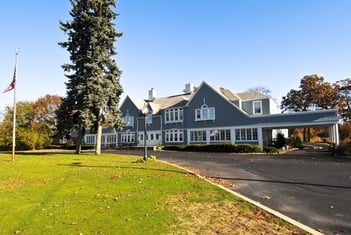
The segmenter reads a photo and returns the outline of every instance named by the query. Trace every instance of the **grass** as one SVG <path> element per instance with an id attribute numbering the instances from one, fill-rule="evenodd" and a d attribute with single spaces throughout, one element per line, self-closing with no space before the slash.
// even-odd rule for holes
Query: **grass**
<path id="1" fill-rule="evenodd" d="M 78 234 L 82 235 L 91 234 L 301 234 L 305 232 L 235 197 L 229 193 L 185 171 L 158 161 L 149 161 L 145 163 L 136 163 L 140 157 L 122 156 L 109 154 L 96 156 L 91 154 L 76 155 L 70 154 L 51 154 L 31 155 L 16 155 L 16 161 L 12 163 L 10 155 L 0 153 L 0 234 Z"/>

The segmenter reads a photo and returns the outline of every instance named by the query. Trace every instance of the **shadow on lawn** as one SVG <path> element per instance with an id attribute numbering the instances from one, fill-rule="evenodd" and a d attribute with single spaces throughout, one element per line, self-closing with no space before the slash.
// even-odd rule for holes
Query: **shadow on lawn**
<path id="1" fill-rule="evenodd" d="M 45 150 L 41 151 L 42 150 L 34 150 L 32 151 L 16 151 L 15 154 L 19 156 L 22 155 L 36 155 L 40 156 L 45 155 L 55 155 L 70 154 L 74 154 L 74 151 L 64 150 L 49 151 Z M 8 152 L 3 152 L 6 154 L 11 154 L 11 152 L 7 151 Z"/>
<path id="2" fill-rule="evenodd" d="M 143 167 L 138 167 L 120 166 L 106 166 L 100 165 L 102 166 L 90 165 L 85 165 L 81 163 L 83 162 L 74 162 L 70 164 L 58 164 L 58 166 L 78 167 L 87 168 L 114 168 L 139 170 L 147 170 L 163 172 L 170 172 L 188 175 L 191 174 L 195 174 L 190 172 L 178 170 L 164 169 L 155 168 Z M 136 164 L 140 164 L 138 163 L 133 163 Z"/>

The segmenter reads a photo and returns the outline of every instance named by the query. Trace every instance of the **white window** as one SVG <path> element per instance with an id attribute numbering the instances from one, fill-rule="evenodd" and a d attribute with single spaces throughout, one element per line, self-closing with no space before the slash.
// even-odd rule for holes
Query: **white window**
<path id="1" fill-rule="evenodd" d="M 133 132 L 122 132 L 121 135 L 121 143 L 135 143 L 135 133 Z"/>
<path id="2" fill-rule="evenodd" d="M 242 129 L 236 129 L 235 132 L 235 136 L 237 141 L 254 141 L 258 140 L 257 128 L 246 128 Z"/>
<path id="3" fill-rule="evenodd" d="M 173 123 L 182 122 L 183 120 L 183 108 L 174 108 L 170 109 L 166 109 L 165 112 L 165 123 Z"/>
<path id="4" fill-rule="evenodd" d="M 134 125 L 134 116 L 126 115 L 127 116 L 123 117 L 124 123 L 125 121 L 125 126 L 133 127 Z"/>
<path id="5" fill-rule="evenodd" d="M 106 135 L 106 144 L 115 144 L 116 142 L 116 134 L 108 134 L 110 135 Z"/>
<path id="6" fill-rule="evenodd" d="M 66 137 L 61 137 L 63 138 L 59 139 L 59 144 L 66 144 L 67 142 L 67 141 Z"/>
<path id="7" fill-rule="evenodd" d="M 258 140 L 258 132 L 257 128 L 253 128 L 252 131 L 252 139 L 254 140 Z"/>
<path id="8" fill-rule="evenodd" d="M 211 130 L 210 135 L 210 141 L 213 142 L 226 142 L 231 140 L 230 130 L 228 129 L 222 129 L 220 130 Z"/>
<path id="9" fill-rule="evenodd" d="M 260 101 L 254 101 L 253 104 L 253 113 L 254 115 L 261 114 L 262 114 L 262 102 Z"/>
<path id="10" fill-rule="evenodd" d="M 183 130 L 166 130 L 165 133 L 165 142 L 168 143 L 180 143 L 184 141 L 184 134 Z"/>
<path id="11" fill-rule="evenodd" d="M 85 138 L 85 144 L 90 145 L 95 145 L 96 143 L 96 135 L 86 135 Z"/>
<path id="12" fill-rule="evenodd" d="M 209 107 L 205 104 L 203 104 L 200 109 L 195 109 L 195 120 L 198 121 L 211 120 L 215 120 L 215 107 Z"/>
<path id="13" fill-rule="evenodd" d="M 201 130 L 199 131 L 190 131 L 190 141 L 193 142 L 206 142 L 206 132 L 205 130 Z"/>

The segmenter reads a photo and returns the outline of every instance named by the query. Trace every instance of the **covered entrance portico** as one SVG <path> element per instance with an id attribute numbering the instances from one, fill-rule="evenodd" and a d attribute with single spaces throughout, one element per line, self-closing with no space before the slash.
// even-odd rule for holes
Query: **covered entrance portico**
<path id="1" fill-rule="evenodd" d="M 292 130 L 290 129 L 310 128 L 327 127 L 328 132 L 328 136 L 331 143 L 338 147 L 339 143 L 339 137 L 338 124 L 334 124 L 332 125 L 310 126 L 290 126 L 270 127 L 262 128 L 262 142 L 263 146 L 267 146 L 271 144 L 277 136 L 275 135 L 273 130 L 280 130 L 285 129 Z M 285 138 L 289 138 L 290 136 L 285 135 L 285 133 L 283 134 Z"/>
<path id="2" fill-rule="evenodd" d="M 275 136 L 272 136 L 272 130 L 279 129 L 287 129 L 306 128 L 327 127 L 328 132 L 328 136 L 331 143 L 338 147 L 339 143 L 339 131 L 338 126 L 339 120 L 339 116 L 336 110 L 320 110 L 322 111 L 308 112 L 301 112 L 285 114 L 279 114 L 270 116 L 269 120 L 264 117 L 261 117 L 262 122 L 256 124 L 261 126 L 258 128 L 261 129 L 262 136 L 261 137 L 262 145 L 269 145 Z M 257 120 L 261 120 L 258 117 Z"/>

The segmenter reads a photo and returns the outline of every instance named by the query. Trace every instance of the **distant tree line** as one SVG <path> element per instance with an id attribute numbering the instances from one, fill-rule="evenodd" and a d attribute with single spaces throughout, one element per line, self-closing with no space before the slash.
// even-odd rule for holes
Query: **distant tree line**
<path id="1" fill-rule="evenodd" d="M 46 148 L 53 143 L 53 137 L 56 130 L 56 112 L 61 103 L 61 97 L 56 95 L 47 95 L 34 102 L 28 101 L 23 101 L 17 102 L 16 107 L 16 150 L 25 150 Z M 3 119 L 0 123 L 0 150 L 10 150 L 12 147 L 13 114 L 13 107 L 6 107 Z"/>
<path id="2" fill-rule="evenodd" d="M 349 149 L 351 154 L 351 79 L 349 78 L 338 81 L 334 83 L 325 82 L 324 77 L 315 74 L 313 75 L 306 75 L 301 79 L 299 89 L 291 89 L 286 96 L 282 97 L 281 108 L 283 112 L 291 112 L 312 111 L 328 109 L 337 109 L 340 115 L 341 121 L 339 126 L 339 130 L 341 142 L 341 149 Z M 303 128 L 303 130 L 295 129 L 296 133 L 302 135 L 304 141 L 308 141 L 319 138 L 322 141 L 326 141 L 327 137 L 327 128 L 318 128 L 314 129 L 308 128 Z"/>
<path id="3" fill-rule="evenodd" d="M 324 80 L 324 78 L 317 75 L 308 75 L 301 78 L 299 89 L 291 89 L 286 96 L 282 97 L 281 108 L 284 112 L 290 112 L 311 111 L 327 109 L 338 109 L 344 124 L 350 124 L 351 116 L 351 80 L 350 78 L 338 81 L 332 84 Z"/>

